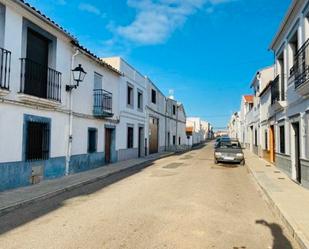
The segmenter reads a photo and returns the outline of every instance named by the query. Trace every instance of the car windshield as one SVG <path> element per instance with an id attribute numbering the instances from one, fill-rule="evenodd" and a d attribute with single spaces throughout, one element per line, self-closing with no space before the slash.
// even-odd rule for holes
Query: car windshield
<path id="1" fill-rule="evenodd" d="M 221 141 L 220 145 L 218 146 L 221 148 L 229 148 L 240 149 L 241 147 L 238 141 L 231 141 L 225 140 L 227 141 Z"/>

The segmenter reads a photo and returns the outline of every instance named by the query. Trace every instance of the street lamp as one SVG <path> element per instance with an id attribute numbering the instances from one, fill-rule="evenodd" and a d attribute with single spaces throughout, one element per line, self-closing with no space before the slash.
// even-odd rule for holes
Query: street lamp
<path id="1" fill-rule="evenodd" d="M 81 65 L 80 63 L 76 68 L 72 70 L 73 79 L 76 84 L 70 85 L 66 85 L 66 91 L 71 91 L 72 89 L 76 89 L 79 85 L 79 83 L 83 81 L 87 73 L 84 70 Z"/>

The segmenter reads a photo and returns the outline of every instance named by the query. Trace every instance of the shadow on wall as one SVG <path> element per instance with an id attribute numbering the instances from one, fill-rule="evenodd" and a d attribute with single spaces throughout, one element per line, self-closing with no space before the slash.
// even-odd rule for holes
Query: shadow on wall
<path id="1" fill-rule="evenodd" d="M 153 162 L 147 162 L 136 167 L 127 169 L 110 176 L 101 180 L 70 191 L 66 192 L 54 197 L 20 208 L 16 210 L 0 216 L 1 221 L 0 224 L 0 235 L 41 217 L 62 207 L 65 206 L 67 201 L 74 198 L 83 196 L 87 196 L 101 190 L 103 188 L 130 176 L 142 171 L 149 166 L 153 165 Z"/>
<path id="2" fill-rule="evenodd" d="M 293 249 L 293 247 L 289 240 L 287 238 L 283 233 L 281 226 L 275 223 L 268 223 L 267 221 L 263 220 L 256 220 L 256 224 L 259 224 L 268 227 L 271 231 L 273 238 L 273 245 L 272 249 Z"/>

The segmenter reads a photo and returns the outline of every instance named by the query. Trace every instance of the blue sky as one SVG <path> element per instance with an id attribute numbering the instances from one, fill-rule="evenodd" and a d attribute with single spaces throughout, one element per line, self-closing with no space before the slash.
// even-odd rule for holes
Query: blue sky
<path id="1" fill-rule="evenodd" d="M 199 116 L 209 121 L 216 127 L 225 127 L 231 114 L 239 109 L 241 95 L 251 92 L 249 85 L 256 71 L 273 63 L 273 54 L 267 49 L 287 10 L 291 0 L 99 0 L 27 0 L 32 4 L 76 36 L 80 42 L 101 57 L 119 55 L 123 57 L 141 72 L 151 78 L 164 93 L 168 95 L 169 89 L 173 89 L 177 100 L 183 102 L 188 116 Z"/>

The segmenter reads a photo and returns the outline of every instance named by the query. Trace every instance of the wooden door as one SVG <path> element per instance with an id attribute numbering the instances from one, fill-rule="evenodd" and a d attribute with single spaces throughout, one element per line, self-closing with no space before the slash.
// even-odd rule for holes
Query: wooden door
<path id="1" fill-rule="evenodd" d="M 149 140 L 149 153 L 151 154 L 158 153 L 158 119 L 154 118 L 150 118 L 149 131 L 150 129 Z"/>
<path id="2" fill-rule="evenodd" d="M 270 148 L 270 160 L 273 164 L 275 161 L 275 139 L 274 126 L 271 126 L 269 130 Z"/>

